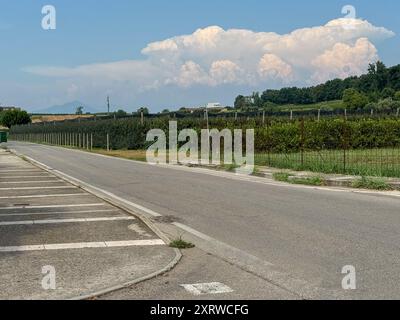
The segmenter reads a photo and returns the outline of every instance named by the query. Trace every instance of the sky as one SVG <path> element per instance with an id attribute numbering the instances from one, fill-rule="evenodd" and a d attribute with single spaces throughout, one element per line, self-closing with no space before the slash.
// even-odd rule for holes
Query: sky
<path id="1" fill-rule="evenodd" d="M 106 96 L 110 95 L 113 109 L 122 108 L 130 112 L 147 105 L 153 113 L 166 108 L 175 109 L 184 106 L 200 106 L 212 101 L 231 106 L 237 95 L 287 86 L 310 86 L 330 79 L 362 74 L 373 61 L 382 60 L 388 66 L 400 64 L 400 20 L 398 16 L 400 4 L 397 0 L 312 1 L 284 0 L 275 1 L 259 0 L 86 0 L 79 1 L 61 0 L 37 1 L 33 0 L 0 0 L 0 104 L 21 106 L 30 112 L 77 100 L 101 110 L 106 108 Z M 56 10 L 56 30 L 42 29 L 42 7 L 51 4 Z M 352 6 L 349 10 L 341 11 L 346 4 Z"/>

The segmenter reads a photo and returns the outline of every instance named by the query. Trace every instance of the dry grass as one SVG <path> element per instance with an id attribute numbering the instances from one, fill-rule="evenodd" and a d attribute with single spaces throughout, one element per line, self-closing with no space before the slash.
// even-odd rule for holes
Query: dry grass
<path id="1" fill-rule="evenodd" d="M 81 118 L 82 119 L 94 118 L 94 115 L 44 115 L 42 116 L 32 116 L 32 123 L 54 122 L 69 120 L 73 120 Z"/>
<path id="2" fill-rule="evenodd" d="M 96 149 L 92 151 L 94 152 L 105 155 L 122 158 L 133 160 L 142 161 L 146 161 L 146 150 L 112 150 L 108 151 L 103 149 Z"/>

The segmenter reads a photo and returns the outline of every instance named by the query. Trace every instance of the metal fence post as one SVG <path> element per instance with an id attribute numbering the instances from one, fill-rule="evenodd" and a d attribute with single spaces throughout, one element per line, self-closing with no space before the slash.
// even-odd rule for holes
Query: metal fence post
<path id="1" fill-rule="evenodd" d="M 302 116 L 300 123 L 300 148 L 301 162 L 301 166 L 303 170 L 304 168 L 304 119 Z"/>
<path id="2" fill-rule="evenodd" d="M 107 150 L 109 153 L 110 149 L 110 142 L 109 135 L 107 132 Z"/>

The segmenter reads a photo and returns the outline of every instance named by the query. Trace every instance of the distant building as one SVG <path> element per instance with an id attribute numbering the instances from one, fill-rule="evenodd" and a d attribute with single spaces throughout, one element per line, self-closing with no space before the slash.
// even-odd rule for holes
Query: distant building
<path id="1" fill-rule="evenodd" d="M 223 109 L 226 107 L 224 106 L 223 106 L 219 103 L 208 103 L 206 106 L 207 109 Z"/>
<path id="2" fill-rule="evenodd" d="M 3 111 L 18 110 L 22 110 L 18 107 L 14 106 L 0 106 L 0 112 Z"/>

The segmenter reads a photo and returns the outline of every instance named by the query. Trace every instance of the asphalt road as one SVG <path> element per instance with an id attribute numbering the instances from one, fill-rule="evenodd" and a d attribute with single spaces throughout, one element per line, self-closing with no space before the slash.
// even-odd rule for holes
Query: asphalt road
<path id="1" fill-rule="evenodd" d="M 86 296 L 157 273 L 170 264 L 176 255 L 173 249 L 168 247 L 152 230 L 139 219 L 104 201 L 11 154 L 0 148 L 0 299 L 62 299 Z M 54 285 L 50 288 L 42 285 L 49 267 L 54 271 Z"/>
<path id="2" fill-rule="evenodd" d="M 356 193 L 349 190 L 314 188 L 281 184 L 259 178 L 242 178 L 229 174 L 210 173 L 199 170 L 166 168 L 54 147 L 11 142 L 8 146 L 53 168 L 163 215 L 170 222 L 177 222 L 201 232 L 199 238 L 207 239 L 204 235 L 216 240 L 223 250 L 213 252 L 228 252 L 224 247 L 236 250 L 241 258 L 240 267 L 260 276 L 275 285 L 301 297 L 324 298 L 400 298 L 400 198 L 394 195 L 388 196 L 376 193 Z M 342 268 L 347 265 L 355 266 L 357 290 L 342 290 Z M 230 258 L 221 254 L 226 261 Z M 208 250 L 204 243 L 201 248 Z M 249 258 L 246 263 L 246 253 Z"/>

